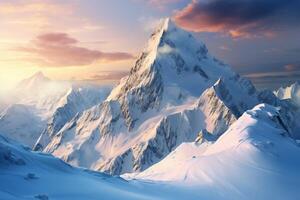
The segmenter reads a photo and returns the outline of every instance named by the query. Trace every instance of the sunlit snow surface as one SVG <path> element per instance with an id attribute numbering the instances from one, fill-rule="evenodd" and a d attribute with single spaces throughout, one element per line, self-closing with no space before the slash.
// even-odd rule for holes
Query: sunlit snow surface
<path id="1" fill-rule="evenodd" d="M 252 110 L 247 112 L 236 122 L 213 144 L 204 144 L 198 145 L 194 143 L 184 143 L 166 157 L 165 159 L 141 173 L 137 174 L 127 174 L 122 177 L 130 179 L 136 179 L 180 185 L 184 187 L 190 185 L 190 188 L 197 188 L 197 194 L 191 194 L 191 196 L 201 196 L 220 199 L 297 199 L 300 195 L 299 187 L 300 183 L 300 148 L 295 141 L 288 137 L 287 133 L 278 121 L 276 108 L 266 105 L 258 105 Z"/>
<path id="2" fill-rule="evenodd" d="M 40 153 L 32 152 L 25 147 L 17 144 L 0 136 L 0 200 L 7 200 L 34 199 L 48 200 L 88 200 L 111 199 L 119 200 L 122 199 L 134 199 L 138 200 L 149 199 L 171 199 L 173 193 L 175 189 L 173 187 L 133 181 L 129 182 L 118 177 L 114 177 L 97 172 L 76 168 L 74 168 L 60 160 L 50 155 Z M 179 197 L 184 198 L 185 194 L 184 189 L 182 192 L 178 193 Z"/>
<path id="3" fill-rule="evenodd" d="M 117 177 L 108 176 L 101 173 L 71 167 L 62 161 L 49 155 L 40 153 L 33 153 L 26 148 L 2 137 L 0 139 L 0 199 L 56 199 L 87 199 L 91 200 L 95 199 L 292 199 L 297 199 L 300 194 L 299 188 L 300 182 L 300 149 L 294 140 L 290 139 L 278 120 L 277 110 L 273 107 L 261 104 L 257 106 L 252 110 L 247 112 L 237 121 L 231 127 L 215 144 L 205 143 L 201 144 L 191 143 L 185 143 L 181 145 L 163 160 L 140 174 L 128 174 L 123 176 L 127 181 Z"/>

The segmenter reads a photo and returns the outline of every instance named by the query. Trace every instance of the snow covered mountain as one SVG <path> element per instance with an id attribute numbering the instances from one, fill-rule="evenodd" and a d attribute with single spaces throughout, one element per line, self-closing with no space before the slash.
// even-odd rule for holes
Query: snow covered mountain
<path id="1" fill-rule="evenodd" d="M 204 199 L 296 199 L 300 194 L 298 187 L 300 183 L 300 156 L 299 158 L 300 149 L 299 145 L 289 137 L 286 127 L 277 109 L 266 104 L 261 104 L 250 110 L 245 112 L 215 143 L 207 142 L 200 144 L 196 142 L 188 143 L 183 143 L 164 159 L 143 172 L 134 174 L 127 174 L 122 177 L 129 179 L 134 179 L 151 181 L 186 186 L 197 189 Z"/>
<path id="2" fill-rule="evenodd" d="M 162 159 L 183 142 L 190 142 L 195 140 L 200 132 L 208 132 L 218 137 L 245 111 L 252 108 L 260 102 L 257 92 L 251 82 L 241 77 L 220 61 L 209 54 L 205 45 L 194 38 L 192 34 L 179 28 L 167 18 L 151 36 L 148 44 L 137 60 L 129 75 L 122 79 L 103 103 L 83 112 L 81 117 L 77 116 L 67 123 L 53 138 L 44 150 L 76 166 L 81 166 L 114 174 L 121 174 L 126 172 L 141 171 Z"/>
<path id="3" fill-rule="evenodd" d="M 0 116 L 0 133 L 6 134 L 5 136 L 32 147 L 36 144 L 42 133 L 44 137 L 49 136 L 60 129 L 67 121 L 71 119 L 77 114 L 103 101 L 109 93 L 111 89 L 107 86 L 75 86 L 70 83 L 51 80 L 39 72 L 31 77 L 20 82 L 9 99 L 12 99 L 9 106 L 4 109 Z"/>

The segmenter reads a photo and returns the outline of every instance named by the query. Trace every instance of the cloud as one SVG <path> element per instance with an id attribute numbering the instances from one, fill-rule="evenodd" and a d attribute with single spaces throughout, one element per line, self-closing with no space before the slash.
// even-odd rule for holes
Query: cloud
<path id="1" fill-rule="evenodd" d="M 89 77 L 88 81 L 117 81 L 126 76 L 129 74 L 129 71 L 102 71 L 98 74 L 95 74 Z"/>
<path id="2" fill-rule="evenodd" d="M 123 52 L 104 52 L 96 50 L 92 50 L 87 48 L 78 46 L 79 41 L 65 33 L 45 33 L 47 34 L 38 35 L 28 46 L 18 47 L 13 50 L 27 53 L 32 56 L 28 60 L 28 61 L 44 66 L 53 67 L 82 66 L 91 64 L 97 61 L 117 61 L 131 59 L 134 57 L 131 54 Z"/>
<path id="3" fill-rule="evenodd" d="M 80 5 L 78 1 L 70 1 L 48 0 L 39 1 L 39 0 L 13 0 L 9 1 L 0 2 L 0 10 L 1 26 L 34 32 L 34 31 L 45 32 L 53 30 L 64 30 L 70 32 L 91 32 L 103 29 L 103 26 L 98 23 L 94 22 L 93 20 L 82 15 L 78 15 L 80 9 Z M 57 19 L 59 15 L 59 21 Z"/>
<path id="4" fill-rule="evenodd" d="M 299 70 L 300 72 L 300 64 L 286 64 L 288 65 L 284 65 L 284 69 L 287 71 L 295 71 Z"/>
<path id="5" fill-rule="evenodd" d="M 224 51 L 231 51 L 232 49 L 224 45 L 223 45 L 218 48 Z"/>
<path id="6" fill-rule="evenodd" d="M 179 2 L 181 0 L 148 0 L 149 3 L 156 6 L 164 5 L 168 4 L 175 3 Z"/>
<path id="7" fill-rule="evenodd" d="M 296 0 L 214 0 L 202 1 L 194 0 L 181 10 L 176 12 L 174 18 L 175 21 L 182 26 L 187 29 L 198 32 L 223 32 L 229 34 L 233 37 L 250 37 L 262 35 L 267 36 L 273 36 L 281 29 L 286 26 L 294 25 L 295 24 L 300 25 L 299 19 L 300 15 L 299 8 L 300 10 L 300 1 Z"/>
<path id="8" fill-rule="evenodd" d="M 134 0 L 132 1 L 141 2 L 145 2 L 149 5 L 160 10 L 162 10 L 166 9 L 167 6 L 174 3 L 177 3 L 183 0 Z"/>
<path id="9" fill-rule="evenodd" d="M 300 70 L 298 71 L 289 72 L 291 71 L 274 72 L 258 73 L 248 74 L 244 76 L 248 78 L 254 83 L 254 85 L 259 89 L 278 89 L 279 87 L 286 86 L 290 85 L 300 80 Z"/>
<path id="10" fill-rule="evenodd" d="M 32 1 L 28 0 L 30 1 L 21 1 L 0 3 L 0 14 L 10 15 L 14 14 L 18 14 L 35 13 L 33 14 L 40 13 L 48 14 L 63 13 L 70 13 L 73 11 L 72 6 L 64 4 L 60 4 L 47 1 L 40 2 L 36 1 Z"/>

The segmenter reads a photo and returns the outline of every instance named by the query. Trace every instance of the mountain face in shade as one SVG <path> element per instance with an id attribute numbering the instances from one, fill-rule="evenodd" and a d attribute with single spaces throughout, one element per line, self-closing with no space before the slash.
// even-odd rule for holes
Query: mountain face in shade
<path id="1" fill-rule="evenodd" d="M 179 28 L 170 20 L 166 18 L 152 35 L 145 49 L 140 55 L 128 76 L 123 78 L 103 103 L 83 112 L 83 114 L 72 119 L 56 134 L 44 150 L 53 154 L 74 165 L 81 166 L 114 174 L 121 174 L 127 172 L 142 171 L 162 159 L 183 142 L 195 141 L 200 132 L 207 132 L 217 138 L 238 118 L 247 110 L 252 108 L 260 102 L 257 91 L 251 83 L 234 72 L 226 65 L 212 56 L 203 43 L 194 38 L 192 34 Z"/>

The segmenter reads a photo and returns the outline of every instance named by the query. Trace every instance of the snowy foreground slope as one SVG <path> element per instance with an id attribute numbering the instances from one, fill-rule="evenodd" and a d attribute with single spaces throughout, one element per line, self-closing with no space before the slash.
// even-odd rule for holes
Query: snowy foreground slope
<path id="1" fill-rule="evenodd" d="M 246 112 L 213 144 L 206 142 L 201 144 L 196 142 L 190 143 L 183 143 L 164 159 L 143 172 L 135 174 L 126 174 L 122 176 L 128 179 L 138 179 L 168 184 L 181 185 L 185 187 L 189 184 L 191 191 L 196 188 L 199 196 L 209 199 L 287 199 L 291 200 L 298 199 L 300 195 L 299 187 L 300 183 L 300 147 L 289 137 L 284 125 L 278 112 L 274 107 L 264 104 L 260 104 L 253 109 Z"/>
<path id="2" fill-rule="evenodd" d="M 191 195 L 189 187 L 183 187 L 179 185 L 175 185 L 137 181 L 127 181 L 119 177 L 114 177 L 97 172 L 72 167 L 60 160 L 50 155 L 34 152 L 32 152 L 26 147 L 19 145 L 12 141 L 0 136 L 0 199 L 3 200 L 90 200 L 98 200 L 102 199 L 109 200 L 163 200 L 186 199 L 199 199 L 199 193 L 195 190 Z"/>
<path id="3" fill-rule="evenodd" d="M 161 196 L 157 186 L 144 183 L 126 181 L 118 177 L 113 177 L 100 173 L 82 169 L 74 168 L 60 160 L 50 155 L 32 152 L 26 147 L 19 145 L 12 141 L 0 136 L 0 199 L 3 200 L 32 200 L 36 199 L 45 200 L 97 200 L 101 199 L 112 200 L 128 199 L 132 200 L 155 199 L 172 199 L 172 188 L 167 186 L 165 192 L 170 193 Z"/>
<path id="4" fill-rule="evenodd" d="M 58 132 L 60 128 L 77 114 L 103 101 L 109 93 L 111 89 L 107 86 L 100 87 L 86 85 L 80 86 L 74 85 L 68 82 L 52 81 L 40 72 L 27 79 L 21 81 L 15 89 L 8 95 L 4 97 L 7 103 L 9 102 L 9 104 L 3 107 L 0 113 L 0 133 L 6 134 L 5 136 L 32 147 L 36 144 L 42 133 L 43 133 L 42 139 L 46 140 L 56 132 Z"/>

